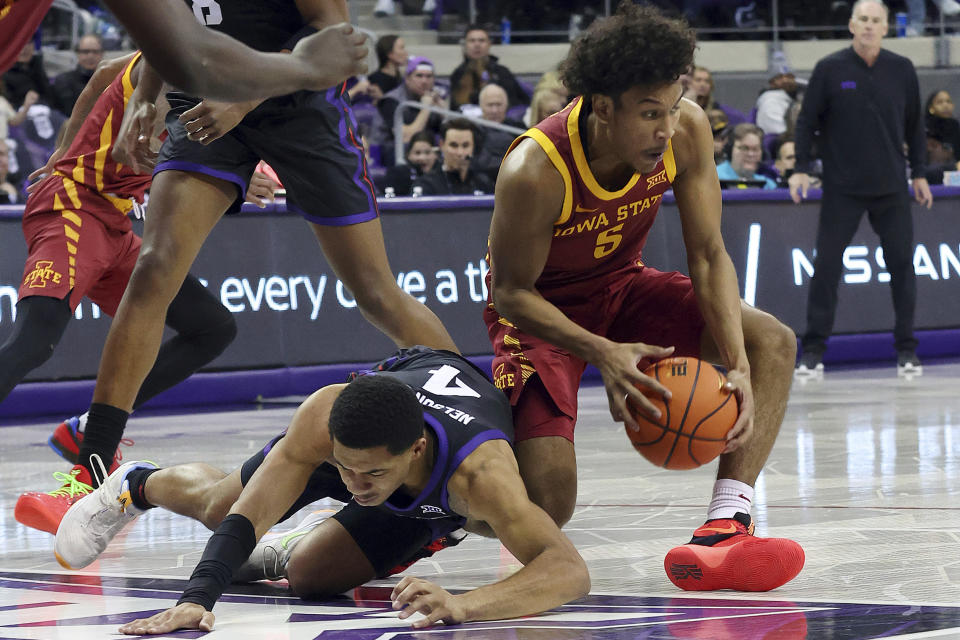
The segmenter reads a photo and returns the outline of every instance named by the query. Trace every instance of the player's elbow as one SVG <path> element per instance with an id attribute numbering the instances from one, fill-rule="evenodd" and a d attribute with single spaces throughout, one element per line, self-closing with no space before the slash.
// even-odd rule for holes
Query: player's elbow
<path id="1" fill-rule="evenodd" d="M 589 592 L 591 588 L 591 579 L 585 562 L 580 554 L 574 551 L 573 557 L 569 558 L 568 567 L 566 573 L 569 578 L 571 595 L 569 600 L 574 600 L 586 596 Z"/>

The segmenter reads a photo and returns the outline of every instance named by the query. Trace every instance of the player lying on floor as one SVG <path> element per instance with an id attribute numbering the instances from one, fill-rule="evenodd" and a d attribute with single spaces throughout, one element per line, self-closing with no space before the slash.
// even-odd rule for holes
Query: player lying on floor
<path id="1" fill-rule="evenodd" d="M 388 576 L 397 565 L 424 556 L 424 546 L 441 538 L 454 539 L 458 529 L 483 530 L 488 526 L 524 567 L 506 579 L 456 596 L 428 581 L 406 576 L 390 596 L 401 620 L 421 612 L 413 627 L 515 617 L 542 612 L 587 594 L 590 582 L 584 560 L 554 522 L 527 497 L 511 446 L 512 420 L 508 400 L 474 365 L 452 352 L 417 347 L 405 350 L 357 376 L 351 383 L 326 386 L 312 394 L 298 409 L 288 429 L 229 476 L 201 462 L 158 470 L 152 463 L 132 462 L 122 465 L 94 492 L 69 509 L 58 531 L 55 549 L 60 564 L 74 569 L 86 566 L 101 554 L 115 534 L 147 508 L 158 506 L 195 518 L 215 530 L 177 606 L 147 619 L 130 622 L 119 629 L 127 634 L 162 633 L 181 628 L 211 630 L 215 619 L 211 610 L 227 584 L 238 574 L 248 579 L 286 576 L 293 591 L 304 598 L 335 595 L 377 577 Z M 270 527 L 324 496 L 348 502 L 335 516 L 312 524 L 309 533 L 292 538 L 296 544 L 256 543 Z"/>

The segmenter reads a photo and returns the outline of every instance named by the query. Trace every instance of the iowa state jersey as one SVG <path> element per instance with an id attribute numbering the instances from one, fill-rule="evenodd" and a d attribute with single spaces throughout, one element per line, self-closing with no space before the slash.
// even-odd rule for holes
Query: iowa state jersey
<path id="1" fill-rule="evenodd" d="M 132 199 L 141 203 L 153 177 L 149 174 L 136 174 L 132 169 L 113 160 L 111 152 L 123 119 L 125 107 L 134 89 L 131 78 L 141 54 L 137 53 L 124 69 L 111 83 L 98 98 L 65 154 L 54 166 L 54 172 L 73 184 L 67 187 L 75 190 L 77 185 L 81 185 L 103 197 L 113 205 L 113 209 L 106 207 L 91 208 L 90 213 L 98 217 L 104 224 L 125 231 L 131 227 L 127 215 L 133 207 Z"/>
<path id="2" fill-rule="evenodd" d="M 641 259 L 641 253 L 664 193 L 669 189 L 676 174 L 676 167 L 671 144 L 653 171 L 647 174 L 635 173 L 624 187 L 612 193 L 599 185 L 588 164 L 581 134 L 586 116 L 582 97 L 578 97 L 561 111 L 547 118 L 518 138 L 507 152 L 511 152 L 523 138 L 531 138 L 542 148 L 563 179 L 565 192 L 561 212 L 554 225 L 553 239 L 546 263 L 537 282 L 537 288 L 541 290 L 612 272 Z"/>
<path id="3" fill-rule="evenodd" d="M 304 21 L 293 0 L 185 0 L 199 22 L 212 29 L 230 36 L 256 50 L 268 52 L 279 52 L 292 36 L 304 26 Z"/>
<path id="4" fill-rule="evenodd" d="M 468 361 L 452 352 L 436 351 L 423 347 L 414 347 L 381 364 L 382 369 L 365 373 L 393 377 L 407 384 L 415 393 L 422 407 L 425 425 L 436 437 L 434 466 L 427 486 L 414 499 L 400 492 L 395 493 L 379 507 L 401 516 L 423 519 L 464 518 L 450 509 L 447 483 L 463 461 L 482 443 L 492 440 L 513 441 L 512 411 L 506 395 L 495 387 L 481 371 Z"/>

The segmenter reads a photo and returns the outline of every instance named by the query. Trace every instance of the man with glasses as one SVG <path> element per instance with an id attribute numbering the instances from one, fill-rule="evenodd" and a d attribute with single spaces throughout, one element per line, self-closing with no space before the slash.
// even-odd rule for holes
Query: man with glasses
<path id="1" fill-rule="evenodd" d="M 99 64 L 103 59 L 103 46 L 99 36 L 88 34 L 79 39 L 75 51 L 77 59 L 77 64 L 76 68 L 58 75 L 54 80 L 52 90 L 53 106 L 65 114 L 69 115 L 80 94 L 86 86 Z"/>

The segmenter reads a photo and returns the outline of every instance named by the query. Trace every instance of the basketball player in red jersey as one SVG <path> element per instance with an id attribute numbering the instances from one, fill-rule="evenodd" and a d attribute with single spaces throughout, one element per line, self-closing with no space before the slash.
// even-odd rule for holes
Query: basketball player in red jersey
<path id="1" fill-rule="evenodd" d="M 519 137 L 505 157 L 498 178 L 490 239 L 491 301 L 484 313 L 495 353 L 493 372 L 496 385 L 508 393 L 514 408 L 517 459 L 530 496 L 562 525 L 572 516 L 576 495 L 576 462 L 573 441 L 579 380 L 587 362 L 601 371 L 613 419 L 637 427 L 626 406 L 627 399 L 654 416 L 658 413 L 635 383 L 667 396 L 667 389 L 638 370 L 638 362 L 674 355 L 696 356 L 725 366 L 741 410 L 720 463 L 706 524 L 695 531 L 690 543 L 669 551 L 664 564 L 670 579 L 683 590 L 772 590 L 793 578 L 803 566 L 803 550 L 793 540 L 754 538 L 750 514 L 753 486 L 778 433 L 788 396 L 796 348 L 794 333 L 775 318 L 740 302 L 736 275 L 720 234 L 721 196 L 714 163 L 711 129 L 704 113 L 695 103 L 683 99 L 679 76 L 693 64 L 694 34 L 684 23 L 667 18 L 654 9 L 623 1 L 615 15 L 594 24 L 573 46 L 561 69 L 564 83 L 578 98 Z M 672 188 L 680 211 L 690 276 L 660 272 L 642 263 L 640 253 L 665 191 Z"/>

